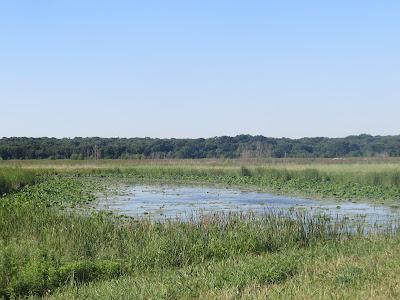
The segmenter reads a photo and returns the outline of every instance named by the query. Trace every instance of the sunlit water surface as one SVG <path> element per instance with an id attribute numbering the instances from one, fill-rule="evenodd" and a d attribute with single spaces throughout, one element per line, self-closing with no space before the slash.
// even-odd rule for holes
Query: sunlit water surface
<path id="1" fill-rule="evenodd" d="M 251 212 L 256 214 L 275 213 L 286 213 L 306 212 L 310 214 L 324 214 L 334 218 L 338 217 L 374 225 L 389 222 L 398 223 L 400 219 L 400 209 L 388 206 L 363 203 L 322 201 L 293 197 L 281 196 L 258 192 L 222 188 L 199 186 L 144 185 L 124 187 L 124 193 L 107 197 L 102 197 L 94 203 L 96 208 L 102 210 L 110 210 L 119 214 L 138 218 L 145 217 L 155 220 L 176 219 L 184 220 L 195 217 L 201 214 L 206 214 L 236 212 Z"/>

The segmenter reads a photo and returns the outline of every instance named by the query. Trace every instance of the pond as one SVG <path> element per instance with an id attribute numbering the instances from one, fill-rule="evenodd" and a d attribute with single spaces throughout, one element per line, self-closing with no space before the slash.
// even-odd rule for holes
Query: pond
<path id="1" fill-rule="evenodd" d="M 303 198 L 274 195 L 265 193 L 229 188 L 223 188 L 200 186 L 145 185 L 136 185 L 123 188 L 123 194 L 100 198 L 95 204 L 97 209 L 108 210 L 124 215 L 138 218 L 145 217 L 155 220 L 169 219 L 173 218 L 183 220 L 191 218 L 199 214 L 208 214 L 218 212 L 252 212 L 258 214 L 281 212 L 306 211 L 310 214 L 324 214 L 333 217 L 342 217 L 371 224 L 377 224 L 389 222 L 398 222 L 400 218 L 400 209 L 392 207 L 365 203 L 341 202 L 312 200 Z"/>

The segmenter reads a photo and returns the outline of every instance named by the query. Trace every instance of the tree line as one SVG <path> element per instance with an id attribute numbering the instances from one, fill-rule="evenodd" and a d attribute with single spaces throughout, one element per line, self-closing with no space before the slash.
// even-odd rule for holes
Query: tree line
<path id="1" fill-rule="evenodd" d="M 341 157 L 382 156 L 400 156 L 400 135 L 394 136 L 373 136 L 365 134 L 354 136 L 350 136 L 343 138 L 329 138 L 323 137 L 292 139 L 286 138 L 271 138 L 262 136 L 240 135 L 234 137 L 226 136 L 209 138 L 187 139 L 130 138 L 103 138 L 97 137 L 83 138 L 79 137 L 58 139 L 54 138 L 5 137 L 0 139 L 0 159 L 6 160 L 13 159 L 114 159 L 171 158 L 254 158 L 273 157 L 277 158 L 290 157 L 324 157 L 328 158 Z"/>

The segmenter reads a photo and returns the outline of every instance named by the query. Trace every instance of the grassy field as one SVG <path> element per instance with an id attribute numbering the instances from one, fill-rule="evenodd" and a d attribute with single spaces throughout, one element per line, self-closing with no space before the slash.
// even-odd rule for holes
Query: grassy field
<path id="1" fill-rule="evenodd" d="M 318 199 L 323 198 L 329 198 L 343 201 L 350 200 L 355 201 L 359 200 L 380 203 L 390 203 L 397 205 L 400 200 L 400 160 L 396 158 L 356 158 L 339 160 L 325 159 L 317 159 L 308 161 L 303 159 L 278 159 L 243 161 L 239 160 L 115 160 L 93 161 L 73 161 L 69 160 L 51 161 L 6 161 L 0 162 L 0 168 L 9 168 L 40 173 L 56 173 L 107 176 L 149 181 L 169 181 L 185 183 L 198 183 L 246 186 L 274 193 L 306 196 Z"/>
<path id="2" fill-rule="evenodd" d="M 135 182 L 162 182 L 203 183 L 246 186 L 283 193 L 297 193 L 306 195 L 396 203 L 399 198 L 399 161 L 352 161 L 347 163 L 287 161 L 272 162 L 208 161 L 103 161 L 99 162 L 51 161 L 0 162 L 0 176 L 6 184 L 0 199 L 0 298 L 9 299 L 23 297 L 57 299 L 169 299 L 185 298 L 212 299 L 289 299 L 399 299 L 400 293 L 400 234 L 391 228 L 385 232 L 364 234 L 362 228 L 355 228 L 344 220 L 329 220 L 324 217 L 312 217 L 305 214 L 289 215 L 279 214 L 256 217 L 250 214 L 218 214 L 203 217 L 200 222 L 171 221 L 160 223 L 132 219 L 85 209 L 87 203 L 95 199 L 95 194 L 105 190 L 110 181 L 123 179 Z"/>

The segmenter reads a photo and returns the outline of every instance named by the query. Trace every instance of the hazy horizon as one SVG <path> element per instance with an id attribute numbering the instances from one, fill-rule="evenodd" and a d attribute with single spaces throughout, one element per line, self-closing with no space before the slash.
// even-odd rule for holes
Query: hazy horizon
<path id="1" fill-rule="evenodd" d="M 346 138 L 350 137 L 357 136 L 367 135 L 375 137 L 380 137 L 400 136 L 400 134 L 386 135 L 372 135 L 367 133 L 363 133 L 351 135 L 343 136 L 335 136 L 331 137 L 325 136 L 310 136 L 296 137 L 274 136 L 258 135 L 242 133 L 243 134 L 231 135 L 208 136 L 192 137 L 162 137 L 140 136 L 63 136 L 58 136 L 60 137 L 54 136 L 6 136 L 0 137 L 0 139 L 5 138 L 50 138 L 63 139 L 86 138 L 101 138 L 110 139 L 114 138 L 127 139 L 136 139 L 134 138 L 142 139 L 146 138 L 155 139 L 205 139 L 216 138 L 225 136 L 232 137 L 243 135 L 262 136 L 267 138 L 282 139 L 289 138 L 287 139 L 320 138 L 331 138 L 336 139 Z"/>
<path id="2" fill-rule="evenodd" d="M 286 1 L 272 2 L 203 1 L 196 4 L 183 1 L 157 1 L 140 3 L 133 1 L 51 1 L 41 0 L 0 3 L 0 136 L 72 136 L 131 137 L 190 138 L 245 134 L 295 138 L 320 136 L 341 137 L 366 133 L 373 135 L 396 135 L 400 133 L 400 84 L 400 1 L 337 1 L 333 3 Z"/>

